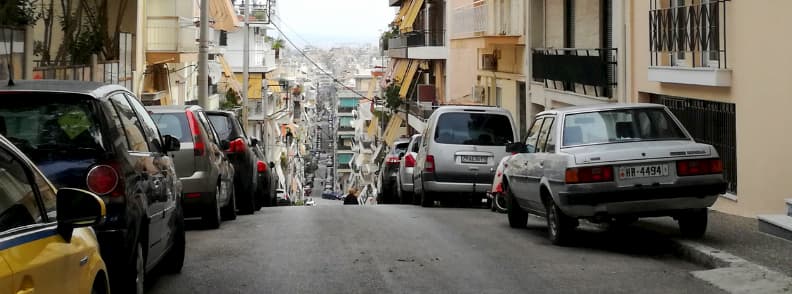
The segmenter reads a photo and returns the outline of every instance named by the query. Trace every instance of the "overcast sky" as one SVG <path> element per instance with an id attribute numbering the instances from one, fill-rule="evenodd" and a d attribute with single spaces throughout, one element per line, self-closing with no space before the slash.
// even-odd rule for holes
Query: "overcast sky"
<path id="1" fill-rule="evenodd" d="M 315 46 L 329 46 L 334 44 L 351 42 L 358 43 L 376 43 L 379 39 L 380 31 L 387 29 L 387 25 L 395 18 L 394 8 L 388 6 L 388 1 L 383 0 L 278 0 L 280 20 L 275 20 L 287 36 L 300 46 L 305 46 L 306 41 Z"/>

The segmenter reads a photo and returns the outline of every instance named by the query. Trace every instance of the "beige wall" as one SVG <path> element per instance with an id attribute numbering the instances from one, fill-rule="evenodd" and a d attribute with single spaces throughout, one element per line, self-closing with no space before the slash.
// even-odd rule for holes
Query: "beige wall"
<path id="1" fill-rule="evenodd" d="M 447 90 L 449 99 L 448 103 L 460 103 L 460 100 L 472 100 L 472 88 L 476 83 L 476 79 L 478 63 L 477 51 L 476 47 L 464 45 L 465 40 L 452 40 L 447 65 L 447 71 L 448 83 Z"/>
<path id="2" fill-rule="evenodd" d="M 600 32 L 601 28 L 600 15 L 600 0 L 574 0 L 575 21 L 574 36 L 576 48 L 599 48 L 601 44 Z"/>
<path id="3" fill-rule="evenodd" d="M 788 71 L 792 66 L 792 59 L 787 57 L 792 49 L 792 40 L 785 37 L 792 21 L 786 14 L 792 9 L 792 1 L 753 0 L 727 2 L 726 47 L 728 54 L 728 66 L 732 71 L 732 86 L 723 88 L 665 84 L 647 81 L 647 69 L 649 65 L 648 30 L 647 12 L 649 8 L 649 1 L 633 1 L 631 20 L 631 54 L 630 58 L 633 86 L 632 97 L 647 96 L 641 93 L 659 93 L 677 96 L 735 103 L 737 115 L 737 133 L 738 201 L 720 198 L 714 207 L 725 212 L 752 217 L 758 214 L 769 213 L 782 213 L 785 209 L 783 199 L 792 197 L 792 172 L 787 163 L 792 145 L 792 140 L 788 136 L 788 126 L 792 121 L 789 111 L 792 107 L 792 85 Z"/>
<path id="4" fill-rule="evenodd" d="M 564 0 L 546 0 L 545 5 L 545 47 L 564 48 Z"/>

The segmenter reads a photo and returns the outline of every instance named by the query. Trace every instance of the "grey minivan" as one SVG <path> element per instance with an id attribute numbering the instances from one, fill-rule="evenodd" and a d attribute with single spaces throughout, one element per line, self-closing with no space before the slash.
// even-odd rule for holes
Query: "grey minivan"
<path id="1" fill-rule="evenodd" d="M 200 217 L 207 228 L 218 228 L 222 219 L 231 220 L 236 218 L 236 209 L 234 199 L 234 169 L 221 148 L 219 139 L 202 108 L 198 106 L 151 106 L 147 107 L 151 114 L 161 133 L 173 136 L 181 141 L 181 149 L 174 154 L 176 171 L 183 185 L 185 217 Z"/>
<path id="2" fill-rule="evenodd" d="M 496 167 L 502 158 L 507 155 L 505 144 L 517 141 L 518 134 L 511 114 L 503 108 L 486 106 L 441 106 L 435 110 L 427 121 L 427 125 L 416 160 L 415 170 L 413 174 L 416 197 L 421 200 L 421 205 L 425 207 L 433 206 L 435 200 L 448 201 L 458 201 L 471 200 L 475 203 L 484 197 L 486 192 L 490 190 Z"/>

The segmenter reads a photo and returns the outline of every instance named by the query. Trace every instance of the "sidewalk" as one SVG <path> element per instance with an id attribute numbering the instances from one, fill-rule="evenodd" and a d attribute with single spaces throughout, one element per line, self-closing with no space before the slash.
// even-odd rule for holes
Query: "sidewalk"
<path id="1" fill-rule="evenodd" d="M 778 238 L 759 232 L 757 219 L 734 216 L 710 210 L 707 232 L 703 238 L 692 240 L 683 238 L 679 233 L 677 224 L 672 218 L 654 218 L 640 221 L 636 226 L 658 232 L 669 237 L 676 243 L 678 253 L 693 262 L 714 269 L 692 273 L 697 277 L 705 280 L 731 293 L 792 293 L 792 242 Z"/>

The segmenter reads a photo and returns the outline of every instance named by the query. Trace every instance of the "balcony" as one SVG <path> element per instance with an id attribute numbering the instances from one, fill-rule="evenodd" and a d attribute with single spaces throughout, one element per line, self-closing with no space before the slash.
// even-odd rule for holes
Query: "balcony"
<path id="1" fill-rule="evenodd" d="M 265 1 L 265 4 L 258 4 L 254 3 L 249 5 L 249 18 L 248 22 L 252 25 L 261 24 L 270 24 L 270 20 L 269 1 Z M 240 4 L 236 4 L 234 8 L 240 17 L 240 20 L 244 20 L 244 15 L 245 9 L 244 5 Z"/>
<path id="2" fill-rule="evenodd" d="M 551 49 L 541 49 L 533 49 L 532 58 L 533 65 L 532 76 L 535 81 L 543 82 L 547 88 L 577 93 L 589 96 L 613 98 L 616 82 L 617 48 L 603 48 L 585 49 L 579 48 Z"/>
<path id="3" fill-rule="evenodd" d="M 463 6 L 455 9 L 453 13 L 453 22 L 452 37 L 459 39 L 464 38 L 487 37 L 518 37 L 524 35 L 524 1 L 520 0 L 508 0 L 500 2 L 496 5 L 496 2 L 491 0 L 479 0 L 469 5 Z"/>
<path id="4" fill-rule="evenodd" d="M 653 0 L 649 13 L 649 25 L 650 65 L 648 69 L 648 80 L 664 83 L 690 84 L 708 86 L 727 87 L 731 85 L 731 71 L 728 67 L 727 60 L 726 27 L 724 23 L 727 11 L 726 6 L 727 0 L 712 0 L 705 3 L 694 3 L 690 5 L 675 6 L 663 8 L 659 0 Z"/>
<path id="5" fill-rule="evenodd" d="M 435 31 L 424 30 L 409 32 L 388 40 L 388 56 L 398 58 L 423 59 L 447 59 L 448 53 L 445 44 L 445 30 Z"/>
<path id="6" fill-rule="evenodd" d="M 148 17 L 147 30 L 147 41 L 146 48 L 147 54 L 147 59 L 152 61 L 163 60 L 170 58 L 175 60 L 171 62 L 187 62 L 194 58 L 197 59 L 198 46 L 197 41 L 197 31 L 192 22 L 186 19 L 174 16 L 158 16 L 156 17 Z M 160 55 L 161 58 L 148 58 L 151 55 Z M 161 56 L 162 55 L 174 55 L 172 56 Z M 186 53 L 190 55 L 182 55 Z"/>

